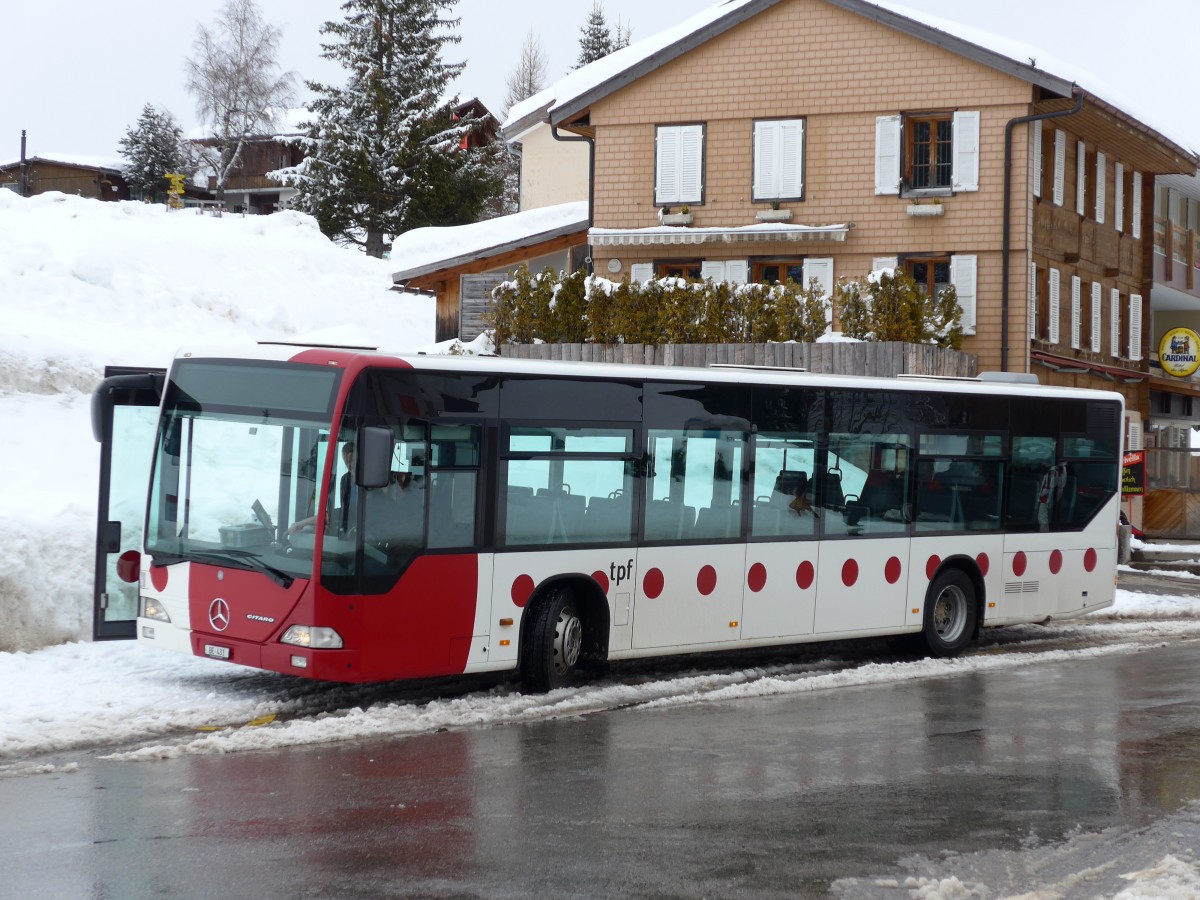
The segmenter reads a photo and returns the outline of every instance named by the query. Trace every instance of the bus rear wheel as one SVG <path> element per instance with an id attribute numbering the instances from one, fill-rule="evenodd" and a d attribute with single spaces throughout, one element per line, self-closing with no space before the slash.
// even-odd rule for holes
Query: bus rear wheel
<path id="1" fill-rule="evenodd" d="M 521 653 L 521 677 L 524 688 L 532 692 L 542 693 L 574 683 L 578 678 L 584 643 L 584 624 L 569 591 L 560 589 L 554 592 L 533 610 Z"/>
<path id="2" fill-rule="evenodd" d="M 927 594 L 924 615 L 924 627 L 922 635 L 928 655 L 937 658 L 953 657 L 962 652 L 972 639 L 976 628 L 977 602 L 974 584 L 964 572 L 956 569 L 949 569 L 938 575 L 930 586 Z"/>

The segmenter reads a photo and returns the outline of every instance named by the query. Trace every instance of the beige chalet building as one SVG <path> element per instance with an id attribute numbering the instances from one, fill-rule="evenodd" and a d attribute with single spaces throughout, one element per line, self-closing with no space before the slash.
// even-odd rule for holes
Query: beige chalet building
<path id="1" fill-rule="evenodd" d="M 529 135 L 536 125 L 592 142 L 590 253 L 595 273 L 614 278 L 676 274 L 733 281 L 818 278 L 824 286 L 883 267 L 899 267 L 932 291 L 953 283 L 964 311 L 964 350 L 978 355 L 980 370 L 1035 371 L 1043 383 L 1101 387 L 1124 393 L 1135 435 L 1150 410 L 1150 298 L 1154 274 L 1155 176 L 1197 172 L 1197 156 L 1124 109 L 1057 73 L 1049 60 L 1012 57 L 979 42 L 981 34 L 950 23 L 918 21 L 864 0 L 731 0 L 571 74 L 510 111 L 505 136 Z M 529 155 L 555 149 L 554 141 L 524 146 L 524 168 L 552 165 Z"/>

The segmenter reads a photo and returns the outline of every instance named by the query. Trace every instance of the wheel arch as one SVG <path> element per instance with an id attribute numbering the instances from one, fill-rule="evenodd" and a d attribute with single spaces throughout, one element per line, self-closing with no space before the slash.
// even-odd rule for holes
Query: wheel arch
<path id="1" fill-rule="evenodd" d="M 581 573 L 564 573 L 547 578 L 536 587 L 527 604 L 523 615 L 518 656 L 528 644 L 530 625 L 534 617 L 528 614 L 536 605 L 547 602 L 559 591 L 567 591 L 577 602 L 579 615 L 584 625 L 583 657 L 594 663 L 602 663 L 607 660 L 608 654 L 610 627 L 610 612 L 606 594 L 591 576 Z"/>
<path id="2" fill-rule="evenodd" d="M 928 582 L 931 586 L 943 572 L 953 569 L 960 571 L 968 577 L 975 592 L 976 614 L 974 632 L 971 639 L 978 639 L 983 626 L 987 603 L 985 579 L 977 561 L 973 558 L 965 554 L 955 554 L 943 560 Z"/>

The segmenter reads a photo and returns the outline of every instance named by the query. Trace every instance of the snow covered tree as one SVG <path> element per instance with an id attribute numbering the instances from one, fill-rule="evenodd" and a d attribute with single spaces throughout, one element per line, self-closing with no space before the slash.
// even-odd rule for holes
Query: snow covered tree
<path id="1" fill-rule="evenodd" d="M 580 68 L 613 52 L 613 40 L 604 15 L 602 4 L 596 0 L 589 15 L 586 25 L 581 28 L 580 52 L 576 68 Z"/>
<path id="2" fill-rule="evenodd" d="M 602 5 L 599 0 L 595 0 L 587 22 L 581 29 L 580 54 L 575 68 L 580 68 L 630 44 L 632 35 L 632 28 L 628 25 L 622 26 L 619 21 L 614 29 L 610 29 L 606 21 Z"/>
<path id="3" fill-rule="evenodd" d="M 456 102 L 446 99 L 448 86 L 465 64 L 443 62 L 442 49 L 461 40 L 452 30 L 460 20 L 444 18 L 440 11 L 450 9 L 457 0 L 345 0 L 343 22 L 326 22 L 320 32 L 330 40 L 322 45 L 322 56 L 340 64 L 348 74 L 344 87 L 308 82 L 316 97 L 308 106 L 315 118 L 306 142 L 307 159 L 285 177 L 299 191 L 291 205 L 316 217 L 325 234 L 363 246 L 368 254 L 379 258 L 395 236 L 414 227 L 475 222 L 488 197 L 499 189 L 486 163 L 487 149 L 473 147 L 469 136 L 480 124 L 476 118 L 455 113 Z"/>
<path id="4" fill-rule="evenodd" d="M 157 110 L 153 105 L 146 103 L 136 124 L 127 129 L 119 144 L 122 156 L 127 162 L 125 178 L 130 187 L 141 190 L 144 198 L 154 202 L 165 196 L 168 187 L 165 177 L 166 173 L 183 173 L 191 170 L 187 156 L 181 144 L 182 131 L 170 112 Z"/>
<path id="5" fill-rule="evenodd" d="M 280 73 L 277 58 L 281 30 L 263 21 L 254 0 L 226 0 L 213 29 L 198 25 L 192 56 L 186 60 L 187 89 L 195 95 L 197 112 L 210 129 L 210 143 L 204 157 L 215 173 L 217 199 L 223 205 L 226 182 L 241 163 L 241 153 L 248 137 L 274 131 L 274 115 L 292 103 L 294 78 L 291 73 Z"/>

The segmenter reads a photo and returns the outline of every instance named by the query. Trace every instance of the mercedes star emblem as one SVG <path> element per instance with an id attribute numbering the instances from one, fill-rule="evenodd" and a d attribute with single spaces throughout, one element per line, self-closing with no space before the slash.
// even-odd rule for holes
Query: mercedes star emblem
<path id="1" fill-rule="evenodd" d="M 230 611 L 227 602 L 220 598 L 213 600 L 209 607 L 208 616 L 210 623 L 215 630 L 222 633 L 228 626 L 230 622 Z"/>

